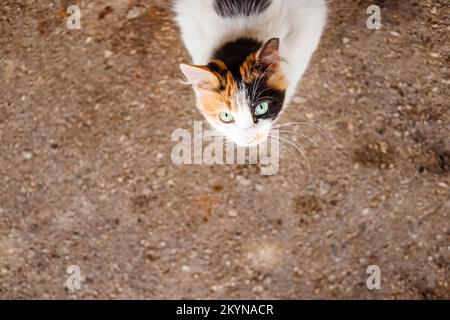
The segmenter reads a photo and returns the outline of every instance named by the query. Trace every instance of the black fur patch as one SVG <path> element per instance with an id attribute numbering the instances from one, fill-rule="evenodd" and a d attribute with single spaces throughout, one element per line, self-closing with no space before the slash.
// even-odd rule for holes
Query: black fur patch
<path id="1" fill-rule="evenodd" d="M 262 43 L 252 39 L 241 38 L 235 41 L 227 43 L 215 52 L 213 58 L 223 61 L 232 74 L 236 81 L 241 81 L 242 77 L 240 73 L 240 66 L 244 63 L 248 56 L 257 51 L 262 47 Z"/>
<path id="2" fill-rule="evenodd" d="M 277 118 L 283 107 L 284 102 L 285 98 L 285 91 L 279 91 L 270 87 L 266 83 L 265 79 L 262 80 L 257 80 L 253 83 L 246 86 L 247 91 L 249 99 L 248 103 L 250 105 L 254 123 L 257 123 L 259 119 L 269 119 L 274 120 Z M 267 102 L 269 105 L 269 110 L 267 114 L 260 116 L 255 116 L 255 109 L 261 102 Z M 251 92 L 253 92 L 255 84 L 257 85 L 256 92 L 256 97 L 251 97 Z M 260 93 L 263 92 L 264 99 L 259 99 Z"/>
<path id="3" fill-rule="evenodd" d="M 243 16 L 248 16 L 260 14 L 264 12 L 271 4 L 271 0 L 215 0 L 214 7 L 215 11 L 222 17 L 230 17 L 242 15 Z"/>

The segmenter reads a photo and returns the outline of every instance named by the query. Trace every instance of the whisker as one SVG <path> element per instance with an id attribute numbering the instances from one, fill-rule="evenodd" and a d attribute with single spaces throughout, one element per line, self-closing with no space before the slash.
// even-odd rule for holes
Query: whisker
<path id="1" fill-rule="evenodd" d="M 279 141 L 275 140 L 274 137 L 273 137 L 269 135 L 268 138 L 268 139 L 270 142 L 271 143 L 277 143 L 278 145 L 279 146 L 283 148 L 288 151 L 288 152 L 292 154 L 292 152 L 288 147 L 284 145 Z"/>
<path id="2" fill-rule="evenodd" d="M 255 87 L 256 89 L 259 85 L 261 81 L 265 76 L 271 68 L 272 66 L 276 64 L 276 62 L 274 62 L 269 66 L 268 66 L 266 70 L 263 73 L 258 79 L 255 85 Z M 266 88 L 266 89 L 259 93 L 257 97 L 252 96 L 252 101 L 257 100 L 260 95 L 266 90 L 268 90 L 268 88 Z M 255 91 L 256 93 L 256 90 Z"/>
<path id="3" fill-rule="evenodd" d="M 284 141 L 282 141 L 280 136 L 278 134 L 275 138 L 272 133 L 269 133 L 269 137 L 278 139 L 276 141 L 288 151 L 292 154 L 295 151 L 293 151 L 286 145 L 282 143 Z"/>
<path id="4" fill-rule="evenodd" d="M 332 140 L 330 135 L 324 128 L 317 124 L 309 122 L 289 122 L 291 123 L 286 123 L 273 126 L 274 129 L 282 128 L 287 126 L 298 125 L 308 125 L 313 127 L 318 130 L 321 135 L 326 139 L 330 146 L 333 146 Z"/>
<path id="5" fill-rule="evenodd" d="M 309 171 L 310 172 L 312 171 L 311 168 L 309 161 L 306 156 L 305 152 L 293 142 L 285 138 L 279 137 L 282 141 L 284 141 L 288 143 L 297 149 L 302 156 L 306 163 Z"/>
<path id="6" fill-rule="evenodd" d="M 261 102 L 265 100 L 276 101 L 274 102 L 279 102 L 279 100 L 273 97 L 268 96 L 264 96 L 264 97 L 259 98 L 253 103 L 256 105 L 257 105 Z"/>
<path id="7" fill-rule="evenodd" d="M 259 92 L 257 96 L 252 98 L 252 101 L 258 100 L 261 95 L 265 93 L 265 92 L 270 90 L 270 88 L 265 88 L 265 89 L 260 92 Z"/>
<path id="8" fill-rule="evenodd" d="M 318 148 L 319 147 L 317 143 L 311 138 L 304 134 L 299 132 L 286 130 L 278 130 L 278 132 L 285 133 L 295 134 L 306 139 L 312 144 L 316 147 Z"/>

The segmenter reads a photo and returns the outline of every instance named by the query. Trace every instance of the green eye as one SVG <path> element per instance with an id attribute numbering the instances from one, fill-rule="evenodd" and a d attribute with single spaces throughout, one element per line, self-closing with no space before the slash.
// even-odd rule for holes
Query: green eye
<path id="1" fill-rule="evenodd" d="M 267 113 L 269 109 L 269 104 L 266 102 L 264 102 L 260 104 L 255 108 L 255 115 L 257 116 L 261 116 Z"/>
<path id="2" fill-rule="evenodd" d="M 230 114 L 226 112 L 221 112 L 219 115 L 220 120 L 225 123 L 230 123 L 234 121 L 234 117 Z"/>

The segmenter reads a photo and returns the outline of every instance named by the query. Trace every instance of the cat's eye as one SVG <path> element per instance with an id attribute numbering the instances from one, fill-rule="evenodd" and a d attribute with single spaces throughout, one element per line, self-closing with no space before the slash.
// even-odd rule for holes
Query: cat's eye
<path id="1" fill-rule="evenodd" d="M 266 114 L 269 110 L 269 104 L 266 102 L 264 102 L 260 104 L 255 108 L 255 115 L 257 116 L 261 116 Z"/>
<path id="2" fill-rule="evenodd" d="M 225 112 L 221 112 L 219 115 L 220 120 L 225 123 L 230 123 L 234 121 L 234 117 L 229 113 Z"/>

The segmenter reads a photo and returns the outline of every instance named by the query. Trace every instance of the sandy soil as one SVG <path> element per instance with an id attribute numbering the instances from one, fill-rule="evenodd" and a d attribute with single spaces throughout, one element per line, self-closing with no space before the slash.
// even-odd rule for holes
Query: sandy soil
<path id="1" fill-rule="evenodd" d="M 209 166 L 177 166 L 171 163 L 171 132 L 177 128 L 191 129 L 195 120 L 203 120 L 194 107 L 192 90 L 176 81 L 180 76 L 178 63 L 188 61 L 167 1 L 75 1 L 82 9 L 82 30 L 67 30 L 65 22 L 65 8 L 74 1 L 7 1 L 0 6 L 0 298 L 73 298 L 202 299 L 229 298 L 264 299 L 337 298 L 388 299 L 450 299 L 450 212 L 449 5 L 448 0 L 400 1 L 330 1 L 330 20 L 321 44 L 289 110 L 283 116 L 282 122 L 305 121 L 319 124 L 330 136 L 330 142 L 309 125 L 297 126 L 318 143 L 317 147 L 302 139 L 293 140 L 305 149 L 311 171 L 297 152 L 282 151 L 279 174 L 262 177 L 256 165 Z M 374 2 L 382 7 L 382 30 L 368 30 L 366 8 Z M 79 265 L 82 277 L 81 289 L 72 292 L 65 287 L 67 266 Z M 366 285 L 368 265 L 378 265 L 382 272 L 381 290 L 369 290 Z"/>

